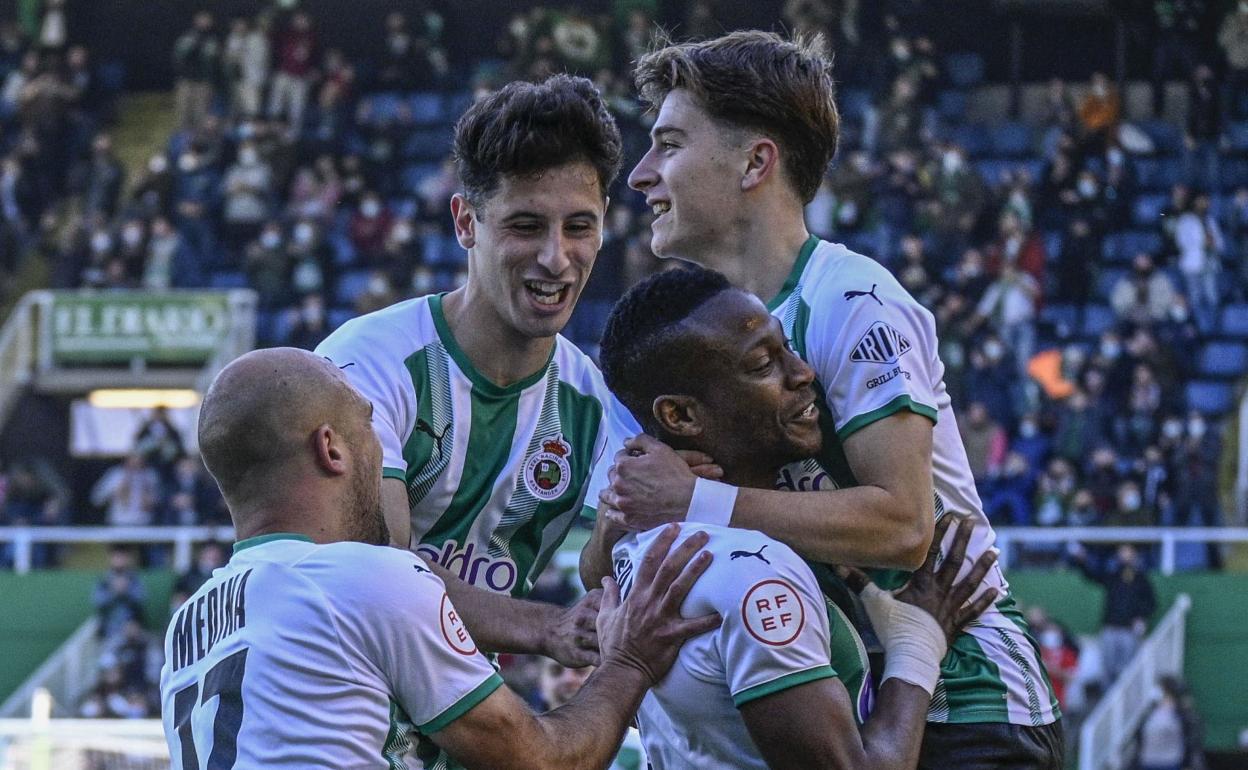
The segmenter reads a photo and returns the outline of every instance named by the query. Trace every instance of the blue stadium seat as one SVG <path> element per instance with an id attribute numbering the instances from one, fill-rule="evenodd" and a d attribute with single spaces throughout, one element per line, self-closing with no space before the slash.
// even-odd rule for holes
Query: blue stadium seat
<path id="1" fill-rule="evenodd" d="M 298 318 L 297 310 L 290 308 L 273 312 L 269 341 L 276 345 L 284 345 L 289 341 L 292 329 Z"/>
<path id="2" fill-rule="evenodd" d="M 354 246 L 350 239 L 345 232 L 331 232 L 328 238 L 328 242 L 334 254 L 334 264 L 340 267 L 350 266 L 356 262 L 357 254 Z"/>
<path id="3" fill-rule="evenodd" d="M 1248 345 L 1240 343 L 1220 342 L 1211 342 L 1204 345 L 1200 353 L 1198 366 L 1199 374 L 1204 377 L 1217 378 L 1236 378 L 1248 371 Z"/>
<path id="4" fill-rule="evenodd" d="M 985 67 L 984 59 L 980 54 L 972 52 L 950 53 L 945 59 L 945 68 L 950 82 L 958 88 L 965 89 L 978 85 L 984 79 Z"/>
<path id="5" fill-rule="evenodd" d="M 846 119 L 854 121 L 861 121 L 872 104 L 871 93 L 865 89 L 847 89 L 837 95 L 837 100 L 841 113 Z"/>
<path id="6" fill-rule="evenodd" d="M 237 271 L 219 271 L 212 274 L 209 280 L 210 287 L 216 289 L 235 289 L 248 287 L 248 281 L 245 273 Z"/>
<path id="7" fill-rule="evenodd" d="M 1248 153 L 1248 121 L 1239 121 L 1227 124 L 1224 132 L 1230 144 L 1231 151 L 1241 153 Z"/>
<path id="8" fill-rule="evenodd" d="M 1241 339 L 1248 339 L 1248 304 L 1239 304 L 1224 307 L 1221 311 L 1221 317 L 1219 327 L 1220 334 L 1225 337 Z"/>
<path id="9" fill-rule="evenodd" d="M 96 69 L 96 73 L 100 87 L 106 91 L 115 92 L 120 92 L 124 89 L 125 69 L 124 63 L 118 60 L 109 60 L 99 64 Z"/>
<path id="10" fill-rule="evenodd" d="M 1182 180 L 1182 161 L 1177 158 L 1163 157 L 1165 158 L 1138 158 L 1134 164 L 1141 189 L 1157 191 L 1168 190 Z"/>
<path id="11" fill-rule="evenodd" d="M 414 193 L 426 179 L 437 174 L 439 170 L 439 163 L 418 163 L 407 166 L 401 173 L 401 185 L 404 192 Z"/>
<path id="12" fill-rule="evenodd" d="M 1001 185 L 1004 181 L 1006 175 L 1022 171 L 1026 172 L 1033 181 L 1038 180 L 1043 170 L 1044 161 L 1035 159 L 1025 159 L 1015 160 L 995 158 L 974 161 L 973 164 L 982 176 L 985 183 L 991 186 Z"/>
<path id="13" fill-rule="evenodd" d="M 1085 337 L 1094 338 L 1113 328 L 1118 320 L 1110 307 L 1102 305 L 1089 305 L 1084 310 L 1084 314 L 1082 334 Z"/>
<path id="14" fill-rule="evenodd" d="M 1166 194 L 1156 193 L 1138 195 L 1135 199 L 1132 212 L 1134 224 L 1138 227 L 1145 228 L 1154 228 L 1159 226 L 1162 211 L 1166 208 L 1169 202 L 1169 198 Z"/>
<path id="15" fill-rule="evenodd" d="M 614 303 L 609 300 L 586 299 L 578 303 L 570 320 L 568 337 L 579 345 L 583 347 L 587 344 L 596 343 L 600 340 L 609 315 Z"/>
<path id="16" fill-rule="evenodd" d="M 329 310 L 326 318 L 327 324 L 331 331 L 336 329 L 346 322 L 357 315 L 352 307 L 334 307 Z"/>
<path id="17" fill-rule="evenodd" d="M 989 138 L 993 153 L 1001 156 L 1020 157 L 1032 154 L 1034 141 L 1031 129 L 1028 125 L 1020 122 L 1006 122 L 989 129 Z"/>
<path id="18" fill-rule="evenodd" d="M 443 122 L 447 122 L 454 123 L 474 102 L 474 97 L 472 91 L 463 91 L 450 94 L 443 102 Z"/>
<path id="19" fill-rule="evenodd" d="M 342 273 L 337 279 L 334 297 L 335 305 L 352 305 L 361 294 L 366 290 L 368 282 L 371 276 L 371 272 L 367 270 L 355 270 Z"/>
<path id="20" fill-rule="evenodd" d="M 1153 140 L 1157 155 L 1166 155 L 1180 153 L 1183 149 L 1183 137 L 1180 128 L 1172 122 L 1158 119 L 1144 121 L 1137 125 Z"/>
<path id="21" fill-rule="evenodd" d="M 1096 296 L 1104 301 L 1108 301 L 1114 288 L 1120 279 L 1127 275 L 1128 270 L 1119 268 L 1104 267 L 1098 273 L 1096 280 L 1097 284 L 1096 289 Z"/>
<path id="22" fill-rule="evenodd" d="M 1058 304 L 1044 306 L 1040 312 L 1040 320 L 1053 326 L 1059 338 L 1068 337 L 1075 329 L 1078 319 L 1079 310 L 1075 305 Z"/>
<path id="23" fill-rule="evenodd" d="M 1161 235 L 1157 232 L 1142 230 L 1128 230 L 1110 234 L 1104 239 L 1102 251 L 1104 257 L 1108 262 L 1119 263 L 1129 263 L 1138 253 L 1146 253 L 1154 256 L 1158 255 L 1162 247 Z"/>
<path id="24" fill-rule="evenodd" d="M 968 123 L 954 126 L 949 133 L 949 138 L 963 149 L 970 158 L 980 158 L 988 155 L 992 149 L 990 134 L 987 128 L 981 124 Z"/>
<path id="25" fill-rule="evenodd" d="M 437 124 L 443 122 L 442 96 L 435 92 L 419 92 L 410 95 L 408 99 L 408 105 L 416 123 L 423 125 Z"/>
<path id="26" fill-rule="evenodd" d="M 936 108 L 938 116 L 944 121 L 953 122 L 961 122 L 966 114 L 968 103 L 968 97 L 965 92 L 953 90 L 944 90 L 938 93 Z"/>
<path id="27" fill-rule="evenodd" d="M 1230 411 L 1234 404 L 1234 390 L 1232 385 L 1220 382 L 1196 381 L 1187 384 L 1185 393 L 1188 408 L 1206 415 L 1220 415 Z"/>
<path id="28" fill-rule="evenodd" d="M 451 149 L 453 138 L 453 126 L 440 126 L 415 129 L 404 144 L 403 151 L 404 156 L 416 161 L 439 161 L 446 157 Z"/>

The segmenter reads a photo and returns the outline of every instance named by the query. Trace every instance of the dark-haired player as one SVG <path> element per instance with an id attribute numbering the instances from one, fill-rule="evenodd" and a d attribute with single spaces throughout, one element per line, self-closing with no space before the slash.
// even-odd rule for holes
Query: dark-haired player
<path id="1" fill-rule="evenodd" d="M 411 548 L 437 568 L 476 641 L 487 650 L 540 653 L 572 666 L 597 662 L 593 620 L 600 592 L 592 592 L 572 609 L 505 598 L 525 596 L 579 513 L 592 464 L 604 449 L 608 391 L 592 361 L 560 335 L 587 280 L 601 245 L 607 191 L 620 166 L 621 146 L 618 130 L 593 84 L 584 79 L 558 75 L 538 84 L 514 82 L 471 107 L 455 126 L 454 153 L 462 190 L 450 203 L 457 238 L 468 253 L 467 284 L 450 293 L 419 297 L 347 322 L 318 347 L 374 405 L 373 424 L 383 447 L 382 501 L 393 544 Z"/>
<path id="2" fill-rule="evenodd" d="M 676 257 L 718 269 L 736 284 L 765 299 L 798 353 L 814 370 L 824 447 L 818 458 L 786 467 L 776 490 L 744 488 L 694 478 L 682 460 L 658 441 L 642 437 L 625 445 L 602 498 L 618 525 L 638 530 L 685 518 L 762 530 L 815 562 L 912 569 L 924 559 L 937 517 L 947 511 L 973 516 L 977 524 L 968 555 L 973 558 L 990 548 L 995 536 L 983 513 L 943 379 L 933 317 L 876 261 L 810 235 L 804 222 L 804 205 L 812 199 L 836 150 L 839 128 L 830 60 L 818 39 L 789 41 L 768 32 L 736 32 L 710 41 L 662 47 L 639 60 L 634 75 L 641 94 L 658 112 L 649 149 L 628 178 L 655 212 L 651 247 L 661 257 Z M 1062 745 L 1058 706 L 1035 644 L 998 568 L 988 574 L 1003 598 L 952 644 L 931 704 L 921 766 L 1060 768 Z M 600 547 L 585 550 L 583 574 L 605 571 L 607 558 Z M 899 570 L 888 585 L 900 585 L 907 577 Z"/>
<path id="3" fill-rule="evenodd" d="M 989 606 L 996 592 L 989 588 L 965 607 L 996 555 L 987 551 L 959 585 L 952 584 L 973 530 L 963 524 L 941 569 L 934 550 L 898 602 L 876 588 L 866 591 L 864 601 L 885 647 L 886 667 L 874 710 L 865 650 L 844 611 L 825 597 L 811 568 L 789 547 L 759 531 L 687 521 L 684 531 L 706 531 L 715 561 L 685 600 L 685 614 L 717 611 L 724 619 L 719 629 L 686 642 L 672 671 L 646 696 L 639 714 L 643 743 L 654 770 L 673 768 L 913 768 L 917 762 L 926 714 L 947 646 L 959 627 Z M 755 296 L 731 286 L 721 274 L 696 267 L 659 273 L 631 289 L 612 311 L 602 343 L 601 358 L 606 383 L 651 435 L 679 449 L 709 454 L 719 462 L 725 482 L 748 488 L 771 489 L 782 466 L 816 455 L 822 445 L 811 368 L 787 346 L 781 324 Z M 625 534 L 613 547 L 614 574 L 625 591 L 638 557 L 661 530 Z M 954 517 L 944 517 L 936 530 L 941 533 Z"/>

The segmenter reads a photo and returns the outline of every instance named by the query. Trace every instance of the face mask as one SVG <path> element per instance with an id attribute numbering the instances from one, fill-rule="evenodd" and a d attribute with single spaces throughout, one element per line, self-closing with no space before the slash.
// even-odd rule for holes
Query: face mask
<path id="1" fill-rule="evenodd" d="M 193 153 L 185 153 L 179 157 L 178 165 L 180 170 L 187 174 L 193 172 L 199 167 L 199 160 Z"/>
<path id="2" fill-rule="evenodd" d="M 300 223 L 294 228 L 293 235 L 296 242 L 302 245 L 306 245 L 312 241 L 314 236 L 313 227 L 307 223 Z"/>
<path id="3" fill-rule="evenodd" d="M 1025 438 L 1031 438 L 1037 435 L 1038 429 L 1034 423 L 1029 422 L 1025 422 L 1020 425 L 1020 435 Z"/>
<path id="4" fill-rule="evenodd" d="M 281 235 L 275 231 L 265 231 L 260 238 L 260 243 L 263 248 L 271 250 L 278 248 L 281 243 Z"/>
<path id="5" fill-rule="evenodd" d="M 320 323 L 323 317 L 323 311 L 318 305 L 311 305 L 303 308 L 301 314 L 305 323 L 314 325 Z"/>
<path id="6" fill-rule="evenodd" d="M 1057 648 L 1063 646 L 1063 637 L 1060 630 L 1050 629 L 1042 633 L 1040 640 L 1042 646 L 1049 648 Z"/>
<path id="7" fill-rule="evenodd" d="M 1094 96 L 1101 98 L 1105 97 L 1107 93 L 1107 88 L 1104 84 L 1098 83 L 1092 86 L 1091 90 Z"/>
<path id="8" fill-rule="evenodd" d="M 91 236 L 90 245 L 93 252 L 100 253 L 107 252 L 112 248 L 112 236 L 106 232 L 96 232 Z"/>
<path id="9" fill-rule="evenodd" d="M 1089 199 L 1095 196 L 1097 189 L 1096 183 L 1090 180 L 1084 180 L 1080 181 L 1077 185 L 1077 190 L 1080 196 L 1085 199 Z"/>
<path id="10" fill-rule="evenodd" d="M 1181 306 L 1172 306 L 1170 310 L 1170 315 L 1172 320 L 1177 323 L 1184 323 L 1188 318 L 1188 312 L 1186 308 Z"/>
<path id="11" fill-rule="evenodd" d="M 298 264 L 292 274 L 292 282 L 298 292 L 310 292 L 320 290 L 322 283 L 322 277 L 320 269 L 314 261 L 304 260 Z"/>
<path id="12" fill-rule="evenodd" d="M 1168 420 L 1163 425 L 1162 430 L 1163 436 L 1169 439 L 1177 439 L 1182 436 L 1183 426 L 1178 420 Z"/>
<path id="13" fill-rule="evenodd" d="M 405 222 L 397 223 L 391 232 L 391 237 L 396 243 L 405 244 L 412 240 L 413 234 L 411 226 Z"/>
<path id="14" fill-rule="evenodd" d="M 360 210 L 363 216 L 367 218 L 375 218 L 380 212 L 380 204 L 373 200 L 366 200 L 361 205 Z"/>
<path id="15" fill-rule="evenodd" d="M 996 342 L 987 342 L 984 347 L 984 353 L 987 358 L 993 361 L 998 361 L 1003 357 L 1004 349 L 1000 343 Z"/>
<path id="16" fill-rule="evenodd" d="M 382 276 L 376 276 L 371 278 L 368 284 L 368 292 L 374 294 L 384 294 L 388 292 L 389 288 L 387 280 Z"/>
<path id="17" fill-rule="evenodd" d="M 955 152 L 946 152 L 942 158 L 942 168 L 946 174 L 952 174 L 958 172 L 962 166 L 962 160 L 959 154 Z"/>
<path id="18" fill-rule="evenodd" d="M 242 164 L 247 166 L 254 165 L 258 162 L 259 159 L 257 151 L 253 148 L 247 148 L 240 151 L 239 159 Z"/>
<path id="19" fill-rule="evenodd" d="M 1141 505 L 1141 496 L 1137 493 L 1126 493 L 1121 499 L 1121 505 L 1124 511 L 1135 511 L 1139 509 Z"/>
<path id="20" fill-rule="evenodd" d="M 1113 360 L 1120 356 L 1121 351 L 1120 344 L 1113 342 L 1106 342 L 1101 344 L 1100 348 L 1100 352 L 1103 357 Z"/>
<path id="21" fill-rule="evenodd" d="M 1201 419 L 1192 419 L 1188 421 L 1187 429 L 1189 436 L 1195 439 L 1199 439 L 1202 438 L 1206 430 L 1206 423 Z"/>
<path id="22" fill-rule="evenodd" d="M 156 174 L 162 173 L 167 169 L 168 163 L 164 155 L 159 155 L 151 158 L 148 165 L 149 172 Z"/>
<path id="23" fill-rule="evenodd" d="M 130 226 L 123 229 L 122 234 L 122 239 L 126 246 L 131 247 L 135 247 L 141 242 L 143 234 L 141 228 L 136 226 Z"/>
<path id="24" fill-rule="evenodd" d="M 1107 155 L 1108 164 L 1115 166 L 1121 165 L 1124 159 L 1124 155 L 1121 149 L 1115 147 L 1108 150 Z"/>

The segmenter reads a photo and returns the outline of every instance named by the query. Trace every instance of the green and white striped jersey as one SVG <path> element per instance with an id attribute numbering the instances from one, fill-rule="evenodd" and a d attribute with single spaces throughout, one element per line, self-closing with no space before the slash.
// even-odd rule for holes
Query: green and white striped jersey
<path id="1" fill-rule="evenodd" d="M 497 386 L 480 374 L 457 344 L 442 313 L 442 294 L 408 300 L 347 322 L 316 349 L 343 369 L 349 380 L 374 406 L 373 424 L 382 444 L 384 476 L 405 481 L 411 509 L 412 549 L 431 562 L 437 562 L 476 587 L 524 597 L 579 513 L 591 468 L 603 450 L 605 439 L 604 405 L 610 394 L 592 360 L 560 335 L 547 365 L 525 380 L 506 387 Z"/>
<path id="2" fill-rule="evenodd" d="M 934 421 L 933 468 L 937 518 L 951 510 L 974 517 L 976 527 L 961 574 L 996 540 L 982 508 L 943 379 L 934 319 L 878 262 L 812 236 L 803 247 L 782 292 L 767 305 L 782 324 L 796 351 L 816 372 L 824 447 L 819 457 L 785 467 L 778 487 L 801 491 L 856 486 L 840 442 L 861 428 L 905 409 Z M 951 645 L 929 713 L 929 721 L 956 723 L 1003 722 L 1031 726 L 1050 724 L 1061 716 L 1037 647 L 1011 595 L 1003 572 L 995 566 L 986 580 L 1004 596 Z M 878 571 L 874 580 L 885 587 L 900 587 L 908 573 Z"/>

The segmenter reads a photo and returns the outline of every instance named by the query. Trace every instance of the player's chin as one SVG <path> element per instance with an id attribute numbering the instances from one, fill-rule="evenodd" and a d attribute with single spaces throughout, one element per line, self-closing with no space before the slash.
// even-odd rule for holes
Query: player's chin
<path id="1" fill-rule="evenodd" d="M 802 422 L 796 423 L 791 422 L 786 427 L 785 435 L 787 444 L 794 455 L 803 458 L 814 456 L 822 449 L 822 433 L 817 424 L 810 424 Z"/>

